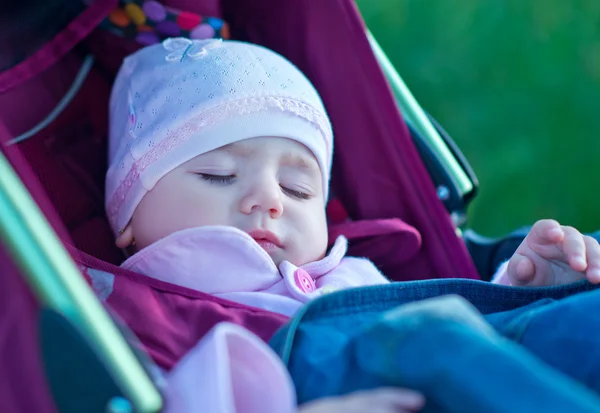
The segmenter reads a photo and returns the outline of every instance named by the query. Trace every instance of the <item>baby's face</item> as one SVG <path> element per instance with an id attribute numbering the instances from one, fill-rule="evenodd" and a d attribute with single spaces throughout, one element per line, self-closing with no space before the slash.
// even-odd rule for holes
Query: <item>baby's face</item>
<path id="1" fill-rule="evenodd" d="M 322 258 L 325 253 L 327 242 L 324 190 L 319 166 L 311 151 L 301 144 L 290 139 L 270 137 L 258 137 L 234 143 L 196 157 L 181 165 L 164 176 L 143 198 L 132 217 L 131 228 L 138 250 L 176 231 L 197 226 L 218 225 L 232 226 L 250 234 L 266 250 L 277 265 L 285 259 L 298 266 Z"/>

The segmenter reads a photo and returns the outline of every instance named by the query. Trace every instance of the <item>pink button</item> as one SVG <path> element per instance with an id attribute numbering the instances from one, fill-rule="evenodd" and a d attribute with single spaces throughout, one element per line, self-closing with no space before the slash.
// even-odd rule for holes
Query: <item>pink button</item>
<path id="1" fill-rule="evenodd" d="M 294 279 L 297 285 L 303 292 L 308 293 L 315 291 L 316 287 L 315 283 L 311 276 L 304 270 L 299 267 L 294 273 Z"/>

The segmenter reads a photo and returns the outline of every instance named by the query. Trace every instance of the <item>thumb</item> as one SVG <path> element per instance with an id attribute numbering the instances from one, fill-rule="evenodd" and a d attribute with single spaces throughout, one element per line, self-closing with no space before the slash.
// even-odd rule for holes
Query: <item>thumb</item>
<path id="1" fill-rule="evenodd" d="M 529 285 L 534 281 L 535 275 L 535 266 L 532 260 L 525 256 L 518 253 L 515 253 L 509 261 L 507 268 L 507 275 L 512 285 L 521 286 Z"/>

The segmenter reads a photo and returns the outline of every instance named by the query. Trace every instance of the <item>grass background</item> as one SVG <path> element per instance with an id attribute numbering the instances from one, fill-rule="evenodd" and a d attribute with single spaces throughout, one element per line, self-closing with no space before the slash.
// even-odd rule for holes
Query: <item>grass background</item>
<path id="1" fill-rule="evenodd" d="M 522 225 L 528 225 L 541 218 L 553 218 L 587 232 L 600 229 L 600 81 L 600 0 L 356 0 L 367 24 L 421 105 L 435 117 L 451 135 L 469 160 L 480 180 L 480 191 L 469 211 L 469 226 L 487 236 L 502 235 Z"/>

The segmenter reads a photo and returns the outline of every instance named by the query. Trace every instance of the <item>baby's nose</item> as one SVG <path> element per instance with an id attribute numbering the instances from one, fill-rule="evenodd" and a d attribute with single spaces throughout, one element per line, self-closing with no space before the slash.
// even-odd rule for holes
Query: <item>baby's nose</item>
<path id="1" fill-rule="evenodd" d="M 241 209 L 243 213 L 250 214 L 256 212 L 261 212 L 268 213 L 273 218 L 278 218 L 283 214 L 282 193 L 278 183 L 261 181 L 256 183 L 248 192 L 242 201 Z"/>

